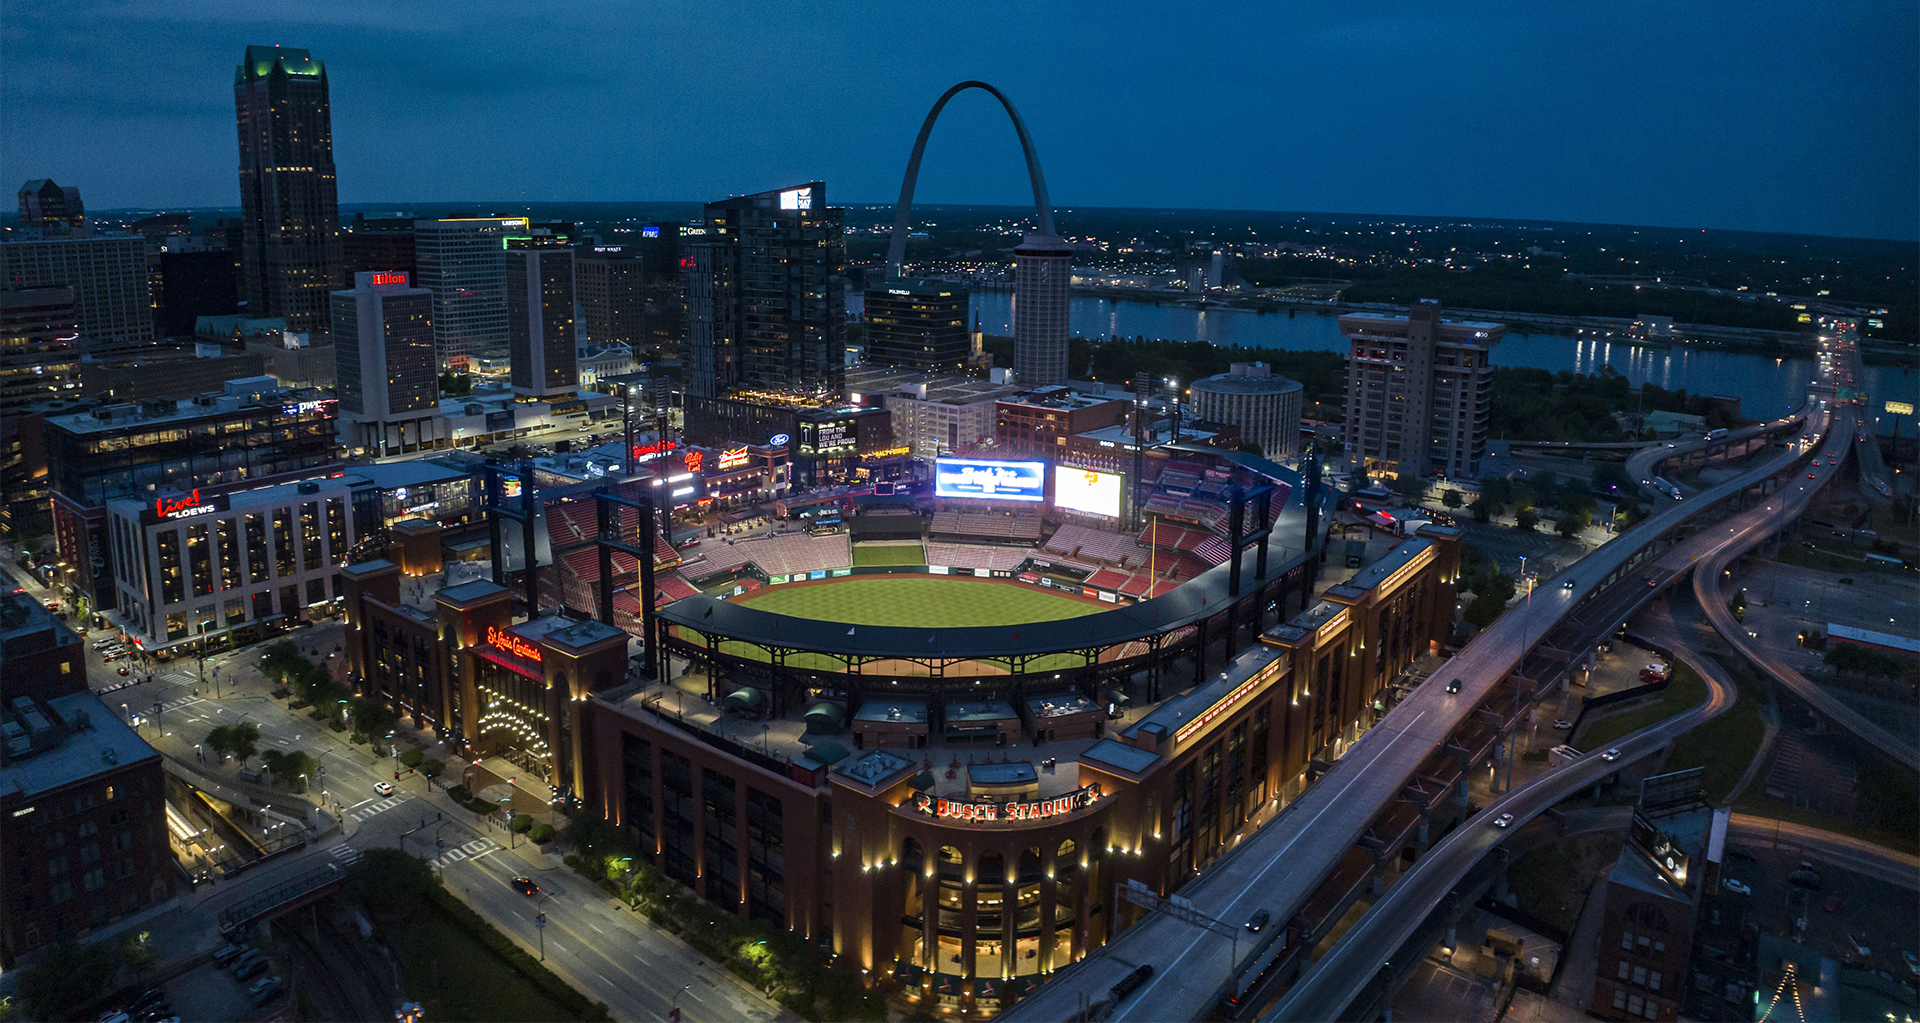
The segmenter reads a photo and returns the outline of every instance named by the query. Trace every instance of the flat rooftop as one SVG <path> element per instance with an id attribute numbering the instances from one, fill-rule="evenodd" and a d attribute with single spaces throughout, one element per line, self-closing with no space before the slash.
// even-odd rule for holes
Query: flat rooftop
<path id="1" fill-rule="evenodd" d="M 58 789 L 104 773 L 120 770 L 131 764 L 158 757 L 158 753 L 90 693 L 78 693 L 45 701 L 70 730 L 64 742 L 41 753 L 9 761 L 0 771 L 0 798 L 17 798 L 30 802 L 37 794 Z"/>

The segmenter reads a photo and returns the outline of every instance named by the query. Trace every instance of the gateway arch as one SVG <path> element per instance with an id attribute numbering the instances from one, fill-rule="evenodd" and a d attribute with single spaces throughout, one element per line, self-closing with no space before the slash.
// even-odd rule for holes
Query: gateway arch
<path id="1" fill-rule="evenodd" d="M 913 195 L 926 142 L 942 110 L 955 95 L 970 89 L 981 89 L 997 99 L 1010 118 L 1023 151 L 1033 193 L 1039 232 L 1027 235 L 1015 250 L 1014 329 L 1014 370 L 1016 382 L 1031 387 L 1066 383 L 1069 375 L 1068 356 L 1071 250 L 1055 231 L 1051 207 L 1039 159 L 1025 125 L 1016 108 L 1002 92 L 988 83 L 969 80 L 950 87 L 933 105 L 920 128 L 905 171 L 895 215 L 887 261 L 888 278 L 900 279 L 911 220 Z"/>

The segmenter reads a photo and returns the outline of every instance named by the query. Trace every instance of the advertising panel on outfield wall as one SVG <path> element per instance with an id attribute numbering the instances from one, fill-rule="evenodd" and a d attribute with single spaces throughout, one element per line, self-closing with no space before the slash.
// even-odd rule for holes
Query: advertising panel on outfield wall
<path id="1" fill-rule="evenodd" d="M 1061 465 L 1055 465 L 1054 470 L 1055 491 L 1054 504 L 1056 508 L 1116 518 L 1121 515 L 1122 476 Z"/>
<path id="2" fill-rule="evenodd" d="M 935 476 L 935 496 L 944 497 L 1039 502 L 1045 500 L 1045 463 L 1037 461 L 1002 461 L 941 457 L 936 459 Z"/>

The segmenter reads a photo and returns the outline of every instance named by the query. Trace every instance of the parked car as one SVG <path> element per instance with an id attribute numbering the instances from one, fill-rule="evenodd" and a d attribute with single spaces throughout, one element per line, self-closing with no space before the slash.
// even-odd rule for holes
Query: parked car
<path id="1" fill-rule="evenodd" d="M 271 962 L 263 955 L 259 955 L 244 960 L 232 968 L 232 974 L 236 980 L 247 980 L 267 970 Z"/>
<path id="2" fill-rule="evenodd" d="M 230 943 L 213 952 L 213 962 L 219 965 L 225 965 L 236 957 L 250 950 L 249 946 L 237 943 Z"/>
<path id="3" fill-rule="evenodd" d="M 1574 723 L 1565 719 L 1556 719 L 1553 723 L 1552 727 L 1556 729 L 1563 730 L 1571 729 Z"/>
<path id="4" fill-rule="evenodd" d="M 1744 883 L 1732 878 L 1728 878 L 1723 881 L 1724 888 L 1733 893 L 1750 896 L 1752 892 L 1750 887 Z"/>
<path id="5" fill-rule="evenodd" d="M 257 1006 L 266 1002 L 279 995 L 281 988 L 281 979 L 277 976 L 267 976 L 256 981 L 247 988 L 248 995 L 252 1003 Z"/>

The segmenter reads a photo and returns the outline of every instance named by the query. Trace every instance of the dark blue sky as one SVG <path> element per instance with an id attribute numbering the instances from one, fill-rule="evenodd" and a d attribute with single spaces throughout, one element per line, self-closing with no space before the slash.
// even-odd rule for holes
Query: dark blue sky
<path id="1" fill-rule="evenodd" d="M 1493 216 L 1913 238 L 1920 234 L 1919 15 L 1912 0 L 1873 2 L 1373 4 L 889 3 L 570 2 L 334 3 L 314 0 L 0 1 L 0 163 L 7 185 L 39 175 L 78 185 L 93 208 L 237 205 L 231 73 L 249 42 L 308 47 L 329 66 L 341 201 L 698 200 L 824 177 L 833 202 L 891 202 L 919 119 L 945 86 L 972 76 L 1001 86 L 1025 114 L 1058 204 Z M 1025 203 L 1028 194 L 1016 144 L 990 97 L 972 92 L 951 105 L 930 145 L 919 194 L 924 202 Z"/>

